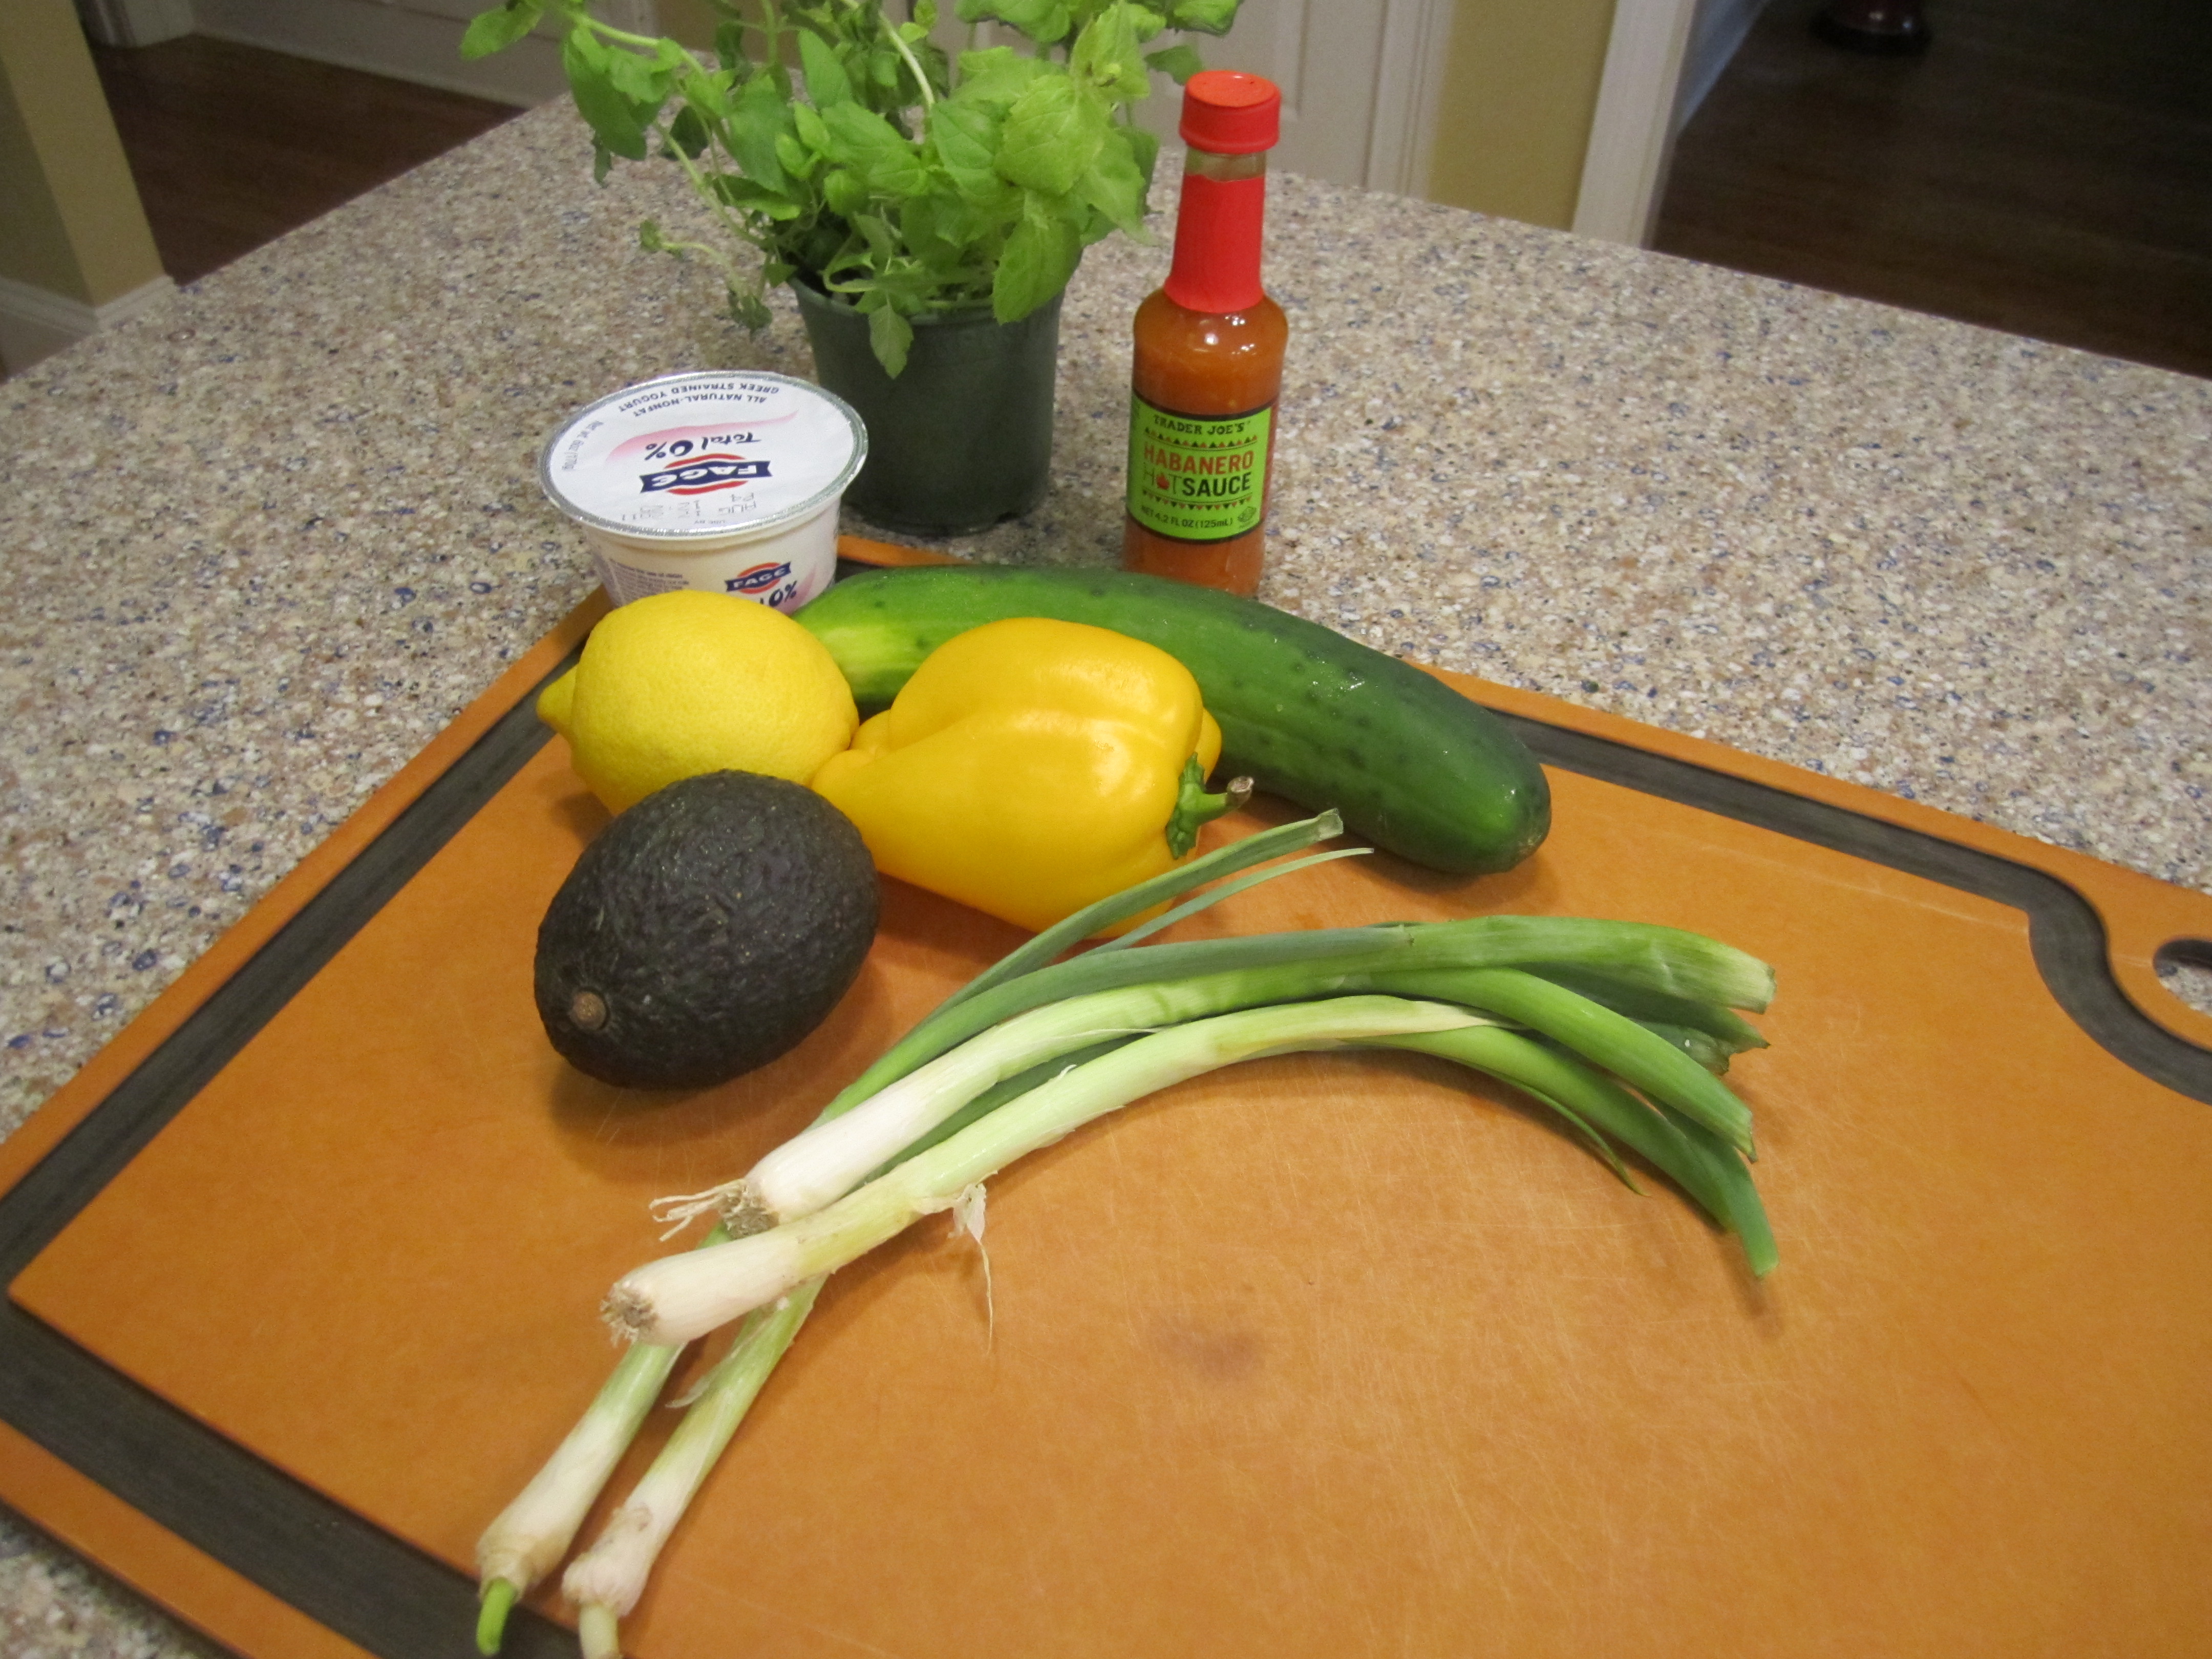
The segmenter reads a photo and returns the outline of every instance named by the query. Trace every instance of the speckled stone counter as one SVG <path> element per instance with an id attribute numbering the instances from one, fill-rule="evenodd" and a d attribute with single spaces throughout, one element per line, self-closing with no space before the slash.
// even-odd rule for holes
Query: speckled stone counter
<path id="1" fill-rule="evenodd" d="M 1294 325 L 1264 597 L 1376 645 L 1862 781 L 2201 889 L 2212 879 L 2212 384 L 1457 211 L 1279 179 L 1271 198 L 1269 282 Z M 595 190 L 581 130 L 557 106 L 526 117 L 184 291 L 144 318 L 0 386 L 0 706 L 6 890 L 0 971 L 0 1131 L 12 1128 L 594 583 L 579 539 L 538 495 L 535 452 L 567 411 L 630 380 L 682 368 L 744 365 L 806 374 L 809 356 L 787 301 L 757 339 L 726 324 L 711 272 L 635 249 L 637 218 L 685 219 L 683 195 L 641 170 Z M 1117 554 L 1129 313 L 1164 270 L 1165 249 L 1113 242 L 1091 251 L 1066 303 L 1053 492 L 1034 516 L 958 545 L 984 560 L 1105 564 Z M 212 1651 L 0 1511 L 0 1653 L 195 1656 Z"/>

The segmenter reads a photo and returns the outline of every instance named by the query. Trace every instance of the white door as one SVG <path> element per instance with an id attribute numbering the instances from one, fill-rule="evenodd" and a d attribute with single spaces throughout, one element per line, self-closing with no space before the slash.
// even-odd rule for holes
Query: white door
<path id="1" fill-rule="evenodd" d="M 1337 183 L 1412 194 L 1422 194 L 1451 17 L 1451 0 L 1245 0 L 1227 38 L 1164 36 L 1152 44 L 1155 50 L 1187 39 L 1210 68 L 1244 70 L 1276 82 L 1284 94 L 1284 137 L 1272 162 L 1276 167 Z M 1139 118 L 1162 137 L 1172 137 L 1179 112 L 1180 91 L 1162 76 Z M 949 51 L 958 52 L 969 36 L 945 3 L 935 39 Z M 986 24 L 975 32 L 977 44 L 1017 43 L 1018 37 Z"/>
<path id="2" fill-rule="evenodd" d="M 1419 195 L 1425 188 L 1428 149 L 1451 18 L 1449 0 L 1245 0 L 1231 33 L 1225 38 L 1188 37 L 1210 68 L 1241 70 L 1266 76 L 1283 89 L 1283 138 L 1271 164 L 1278 168 L 1340 184 Z M 1164 136 L 1172 133 L 1178 103 L 1173 88 L 1164 86 L 1147 107 L 1146 123 Z"/>

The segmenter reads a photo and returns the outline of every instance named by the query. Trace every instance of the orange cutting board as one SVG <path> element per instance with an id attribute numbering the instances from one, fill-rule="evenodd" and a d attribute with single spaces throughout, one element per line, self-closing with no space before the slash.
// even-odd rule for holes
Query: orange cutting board
<path id="1" fill-rule="evenodd" d="M 1781 1267 L 1764 1284 L 1663 1181 L 1637 1195 L 1510 1093 L 1417 1057 L 1291 1057 L 1239 1066 L 1146 1100 L 1024 1162 L 992 1186 L 985 1260 L 939 1218 L 838 1275 L 672 1544 L 624 1636 L 639 1659 L 1174 1656 L 2201 1655 L 2212 1626 L 2211 1022 L 2164 994 L 2150 959 L 2169 939 L 2212 938 L 2212 900 L 1920 807 L 1524 693 L 1458 682 L 1521 720 L 1553 764 L 1556 830 L 1539 854 L 1505 877 L 1448 881 L 1376 855 L 1259 886 L 1182 927 L 1184 937 L 1508 910 L 1626 917 L 1709 932 L 1775 963 L 1781 993 L 1731 1079 L 1755 1110 Z M 588 611 L 549 641 L 0 1151 L 12 1335 L 0 1372 L 0 1498 L 254 1658 L 467 1654 L 472 1541 L 574 1419 L 613 1359 L 594 1304 L 620 1271 L 659 1252 L 647 1201 L 739 1173 L 943 996 L 1019 940 L 1014 930 L 894 883 L 867 968 L 830 1021 L 784 1060 L 716 1091 L 637 1098 L 568 1071 L 538 1031 L 529 984 L 537 919 L 603 814 L 528 719 L 527 692 L 581 636 Z M 544 1595 L 513 1629 L 511 1653 L 574 1651 Z M 674 1418 L 662 1412 L 615 1486 L 623 1489 Z M 1292 816 L 1268 802 L 1218 835 Z"/>

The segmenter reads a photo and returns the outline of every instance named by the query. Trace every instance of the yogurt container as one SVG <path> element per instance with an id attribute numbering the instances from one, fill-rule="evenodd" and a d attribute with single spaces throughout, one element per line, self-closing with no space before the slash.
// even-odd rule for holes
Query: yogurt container
<path id="1" fill-rule="evenodd" d="M 590 404 L 553 434 L 539 457 L 539 482 L 552 503 L 582 527 L 610 598 L 618 606 L 653 592 L 689 587 L 742 595 L 788 612 L 808 602 L 834 580 L 839 500 L 867 453 L 865 427 L 848 404 L 811 383 L 764 371 L 676 374 L 633 385 Z"/>

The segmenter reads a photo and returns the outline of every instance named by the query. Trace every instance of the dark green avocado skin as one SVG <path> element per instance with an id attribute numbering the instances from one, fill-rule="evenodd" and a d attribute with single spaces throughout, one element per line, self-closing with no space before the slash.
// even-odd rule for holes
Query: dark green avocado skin
<path id="1" fill-rule="evenodd" d="M 668 1090 L 711 1086 L 767 1064 L 797 1044 L 827 1017 L 857 976 L 874 935 L 879 906 L 877 873 L 857 829 L 831 804 L 801 786 L 758 775 L 720 771 L 664 787 L 617 817 L 585 850 L 542 919 L 535 961 L 536 1005 L 554 1047 L 581 1072 L 617 1085 Z M 605 1015 L 596 1030 L 578 1024 L 574 1012 L 584 993 L 599 998 Z"/>

